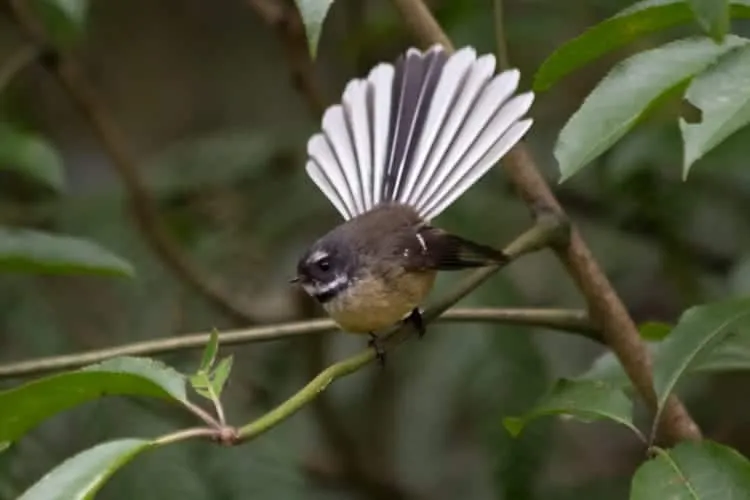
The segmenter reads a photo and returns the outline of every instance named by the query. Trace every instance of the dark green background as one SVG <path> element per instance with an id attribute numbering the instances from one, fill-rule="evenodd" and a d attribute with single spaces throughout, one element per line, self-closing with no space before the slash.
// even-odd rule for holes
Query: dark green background
<path id="1" fill-rule="evenodd" d="M 433 328 L 424 342 L 409 342 L 390 356 L 386 372 L 370 367 L 332 386 L 323 399 L 252 443 L 231 450 L 200 443 L 180 444 L 140 456 L 103 488 L 101 499 L 377 499 L 626 499 L 631 474 L 643 456 L 643 447 L 629 432 L 611 425 L 538 420 L 514 441 L 501 426 L 502 417 L 521 414 L 558 376 L 582 373 L 602 350 L 588 341 L 559 333 L 501 326 L 457 325 Z M 279 39 L 243 0 L 102 0 L 93 2 L 85 42 L 75 51 L 128 140 L 167 226 L 184 251 L 263 324 L 319 315 L 317 309 L 287 284 L 298 255 L 311 240 L 338 222 L 338 215 L 303 173 L 305 142 L 317 125 L 313 113 L 295 90 Z M 11 181 L 0 182 L 0 222 L 50 229 L 95 240 L 136 264 L 137 279 L 0 276 L 0 361 L 11 361 L 233 326 L 162 265 L 131 221 L 118 178 L 89 127 L 54 81 L 37 67 L 24 71 L 1 97 L 2 110 L 47 135 L 64 155 L 69 193 L 59 198 Z M 750 181 L 747 168 L 747 130 L 737 134 L 695 166 L 687 183 L 680 181 L 681 146 L 674 104 L 656 113 L 590 167 L 555 190 L 637 321 L 674 321 L 686 306 L 750 291 L 750 265 L 745 250 L 750 232 Z M 48 421 L 0 457 L 0 499 L 12 499 L 61 460 L 105 439 L 157 435 L 193 423 L 185 414 L 157 402 L 111 398 L 97 401 Z M 365 340 L 339 334 L 234 348 L 235 368 L 225 395 L 229 421 L 242 423 L 279 403 L 330 362 L 363 347 Z M 413 41 L 386 0 L 335 2 L 324 29 L 315 74 L 328 101 L 338 98 L 348 77 L 363 75 L 376 61 L 393 59 Z M 561 43 L 630 4 L 624 1 L 505 0 L 510 58 L 522 71 L 525 88 L 541 62 Z M 536 99 L 528 142 L 551 183 L 558 177 L 551 150 L 561 126 L 615 60 L 696 28 L 688 26 L 631 45 L 570 76 Z M 579 307 L 583 301 L 557 261 L 547 252 L 518 261 L 464 301 L 463 305 Z M 439 224 L 485 243 L 505 244 L 531 221 L 498 167 L 439 219 Z M 697 378 L 681 394 L 708 437 L 750 452 L 748 382 L 742 374 Z M 471 43 L 481 52 L 494 50 L 490 0 L 446 0 L 429 2 L 457 46 Z M 0 10 L 0 62 L 21 38 Z M 166 356 L 165 361 L 187 372 L 197 366 L 199 353 Z M 458 277 L 441 278 L 438 293 Z"/>

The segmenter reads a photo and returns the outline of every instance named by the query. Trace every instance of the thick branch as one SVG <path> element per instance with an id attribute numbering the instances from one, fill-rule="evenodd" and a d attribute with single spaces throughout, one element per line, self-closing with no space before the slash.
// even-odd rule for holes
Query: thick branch
<path id="1" fill-rule="evenodd" d="M 625 307 L 597 263 L 578 231 L 573 228 L 568 245 L 556 247 L 556 254 L 565 266 L 586 299 L 591 317 L 601 328 L 604 339 L 617 356 L 634 386 L 652 409 L 656 409 L 657 401 L 652 382 L 652 369 L 649 353 Z M 504 159 L 505 170 L 521 198 L 530 207 L 548 206 L 562 215 L 563 210 L 540 173 L 524 143 L 520 143 Z M 452 51 L 452 46 L 444 33 L 422 0 L 392 0 L 423 46 L 440 43 Z M 673 395 L 668 401 L 663 414 L 663 430 L 670 441 L 701 438 L 700 430 L 679 400 Z"/>
<path id="2" fill-rule="evenodd" d="M 0 365 L 0 378 L 23 377 L 54 371 L 73 369 L 119 356 L 152 356 L 180 351 L 203 349 L 210 338 L 210 333 L 198 333 L 141 342 L 121 346 L 67 355 L 48 357 Z M 448 312 L 439 319 L 446 322 L 483 322 L 553 329 L 585 337 L 600 342 L 598 332 L 588 320 L 585 312 L 576 310 L 534 309 L 456 308 Z M 323 333 L 336 330 L 336 324 L 330 319 L 320 319 L 257 327 L 220 333 L 219 339 L 222 346 L 248 344 Z"/>
<path id="3" fill-rule="evenodd" d="M 17 23 L 34 44 L 47 50 L 41 59 L 45 66 L 56 78 L 89 123 L 123 182 L 135 222 L 147 242 L 166 267 L 172 271 L 178 278 L 204 297 L 219 310 L 240 324 L 251 324 L 255 322 L 252 316 L 228 296 L 224 291 L 189 260 L 172 238 L 162 222 L 155 203 L 140 176 L 135 158 L 122 132 L 74 60 L 66 54 L 52 50 L 41 25 L 29 11 L 27 3 L 22 0 L 9 0 Z"/>

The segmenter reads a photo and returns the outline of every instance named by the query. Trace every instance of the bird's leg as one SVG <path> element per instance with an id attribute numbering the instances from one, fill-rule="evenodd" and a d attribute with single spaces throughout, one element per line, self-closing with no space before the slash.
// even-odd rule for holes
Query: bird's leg
<path id="1" fill-rule="evenodd" d="M 414 308 L 410 315 L 403 321 L 407 322 L 411 322 L 417 331 L 418 335 L 420 339 L 424 336 L 426 332 L 426 328 L 420 311 L 418 308 Z"/>
<path id="2" fill-rule="evenodd" d="M 385 367 L 385 361 L 386 355 L 385 351 L 379 341 L 379 339 L 373 332 L 369 332 L 370 339 L 367 345 L 375 350 L 377 360 L 381 367 Z"/>

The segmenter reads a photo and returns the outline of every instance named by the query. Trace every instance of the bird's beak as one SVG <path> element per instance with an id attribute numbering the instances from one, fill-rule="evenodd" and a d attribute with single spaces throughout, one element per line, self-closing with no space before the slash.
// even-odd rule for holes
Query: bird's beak
<path id="1" fill-rule="evenodd" d="M 295 277 L 289 280 L 290 285 L 291 284 L 295 284 L 299 282 L 300 282 L 300 277 L 298 276 Z"/>

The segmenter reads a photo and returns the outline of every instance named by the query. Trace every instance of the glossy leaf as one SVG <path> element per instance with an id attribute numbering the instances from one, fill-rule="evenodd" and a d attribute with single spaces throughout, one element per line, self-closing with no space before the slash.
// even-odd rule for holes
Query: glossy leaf
<path id="1" fill-rule="evenodd" d="M 95 495 L 112 475 L 136 456 L 153 445 L 152 441 L 137 439 L 122 439 L 100 444 L 84 451 L 68 459 L 47 474 L 39 481 L 20 496 L 18 500 L 86 500 L 93 499 Z"/>
<path id="2" fill-rule="evenodd" d="M 716 372 L 739 371 L 750 370 L 750 330 L 748 331 L 742 331 L 735 335 L 728 335 L 720 342 L 713 349 L 705 358 L 697 360 L 695 365 L 690 368 L 691 372 Z"/>
<path id="3" fill-rule="evenodd" d="M 657 450 L 657 455 L 640 466 L 632 480 L 630 500 L 715 500 L 744 499 L 750 497 L 750 462 L 736 451 L 726 446 L 705 440 L 698 442 L 683 442 L 668 450 Z"/>
<path id="4" fill-rule="evenodd" d="M 622 366 L 616 356 L 612 352 L 607 351 L 596 359 L 588 370 L 574 379 L 577 380 L 600 381 L 614 388 L 626 389 L 630 387 L 630 381 Z"/>
<path id="5" fill-rule="evenodd" d="M 654 358 L 654 386 L 657 393 L 659 412 L 680 379 L 696 365 L 708 358 L 720 343 L 738 335 L 742 332 L 750 333 L 750 299 L 744 298 L 724 301 L 693 307 L 685 311 L 671 333 L 661 344 Z"/>
<path id="6" fill-rule="evenodd" d="M 631 400 L 620 390 L 602 381 L 560 379 L 553 388 L 537 405 L 532 411 L 521 417 L 513 417 L 504 419 L 504 425 L 511 434 L 518 435 L 530 420 L 545 416 L 556 415 L 567 415 L 583 421 L 589 421 L 607 419 L 625 426 L 632 430 L 637 434 L 641 435 L 637 428 L 632 424 L 632 416 L 633 406 Z"/>
<path id="7" fill-rule="evenodd" d="M 135 274 L 132 265 L 95 243 L 79 238 L 27 229 L 0 227 L 0 272 L 17 272 L 47 274 L 83 274 L 109 276 L 131 277 Z"/>
<path id="8" fill-rule="evenodd" d="M 198 372 L 199 371 L 207 371 L 211 369 L 215 362 L 219 344 L 218 333 L 216 329 L 213 329 L 210 335 L 209 341 L 204 350 Z"/>
<path id="9" fill-rule="evenodd" d="M 638 327 L 641 338 L 648 341 L 661 341 L 669 335 L 673 327 L 672 325 L 666 323 L 656 322 L 645 322 Z"/>
<path id="10" fill-rule="evenodd" d="M 115 395 L 142 396 L 158 398 L 179 402 L 187 401 L 184 377 L 171 368 L 151 359 L 124 357 L 114 359 L 76 371 L 58 374 L 39 379 L 0 393 L 0 442 L 7 441 L 12 442 L 46 419 L 60 412 L 101 397 Z"/>
<path id="11" fill-rule="evenodd" d="M 35 134 L 21 131 L 7 124 L 0 124 L 0 170 L 10 171 L 41 184 L 58 192 L 64 190 L 64 174 L 63 163 L 56 150 L 43 138 Z"/>
<path id="12" fill-rule="evenodd" d="M 747 40 L 730 35 L 722 46 L 704 38 L 685 39 L 670 43 L 656 49 L 640 53 L 620 63 L 600 82 L 566 124 L 560 134 L 554 152 L 559 165 L 562 181 L 567 179 L 608 149 L 629 131 L 656 100 L 685 84 L 696 74 L 702 71 L 723 54 L 739 46 L 746 44 Z"/>
<path id="13" fill-rule="evenodd" d="M 684 143 L 683 178 L 686 178 L 692 165 L 736 131 L 750 123 L 750 95 L 747 91 L 750 81 L 750 47 L 742 47 L 727 54 L 719 60 L 717 64 L 695 78 L 691 83 L 686 94 L 686 99 L 702 110 L 702 121 L 692 124 L 680 118 L 680 126 Z"/>
<path id="14" fill-rule="evenodd" d="M 89 0 L 31 0 L 30 3 L 37 17 L 41 20 L 46 32 L 58 48 L 67 48 L 80 40 L 84 32 L 89 6 Z"/>
<path id="15" fill-rule="evenodd" d="M 546 90 L 562 77 L 607 53 L 640 39 L 645 35 L 692 21 L 693 17 L 690 7 L 685 0 L 646 0 L 635 4 L 588 30 L 559 48 L 543 62 L 535 76 L 534 90 L 541 91 Z M 730 13 L 732 17 L 750 17 L 750 0 L 733 0 L 729 2 Z"/>
<path id="16" fill-rule="evenodd" d="M 203 397 L 218 402 L 231 370 L 233 360 L 232 356 L 228 356 L 220 361 L 216 368 L 211 370 L 200 370 L 194 375 L 190 377 L 190 382 L 194 390 Z"/>
<path id="17" fill-rule="evenodd" d="M 721 44 L 729 28 L 730 20 L 728 0 L 688 0 L 696 20 L 703 30 L 716 41 Z"/>
<path id="18" fill-rule="evenodd" d="M 712 351 L 694 362 L 688 369 L 683 376 L 696 373 L 718 373 L 732 371 L 743 371 L 750 370 L 750 331 L 743 331 L 736 335 L 730 335 L 726 337 L 714 347 Z M 578 380 L 599 380 L 616 387 L 624 389 L 630 387 L 630 382 L 618 360 L 611 352 L 607 352 L 595 360 L 589 370 L 575 379 Z M 658 352 L 659 346 L 658 342 L 649 344 L 650 351 L 654 354 Z"/>
<path id="19" fill-rule="evenodd" d="M 233 363 L 233 356 L 230 355 L 219 362 L 213 374 L 212 381 L 212 388 L 217 397 L 221 397 L 221 395 L 228 379 Z"/>
<path id="20" fill-rule="evenodd" d="M 334 0 L 295 0 L 299 12 L 304 24 L 310 53 L 313 58 L 316 57 L 318 45 L 321 34 L 324 21 Z"/>

